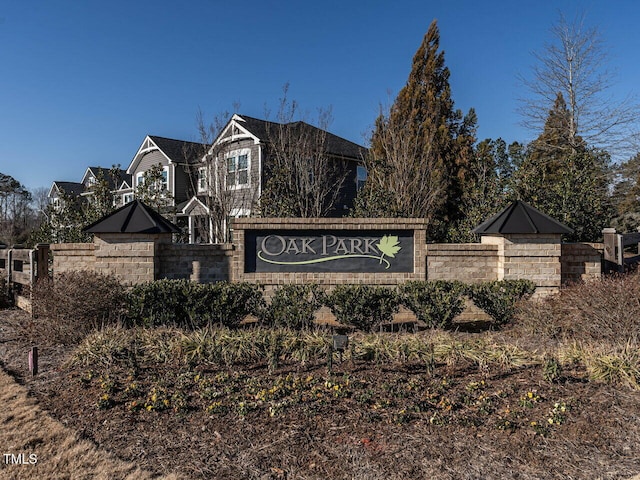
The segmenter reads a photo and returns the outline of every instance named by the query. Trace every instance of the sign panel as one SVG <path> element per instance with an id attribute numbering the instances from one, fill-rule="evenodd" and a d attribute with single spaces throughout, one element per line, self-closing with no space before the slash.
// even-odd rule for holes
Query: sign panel
<path id="1" fill-rule="evenodd" d="M 324 231 L 296 230 L 246 230 L 245 235 L 245 273 L 278 272 L 288 272 L 385 273 L 412 273 L 414 268 L 414 236 L 412 230 L 391 231 L 329 230 Z"/>

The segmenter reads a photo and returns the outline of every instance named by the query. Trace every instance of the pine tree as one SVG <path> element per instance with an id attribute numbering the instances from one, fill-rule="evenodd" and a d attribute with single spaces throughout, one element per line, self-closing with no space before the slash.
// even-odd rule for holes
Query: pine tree
<path id="1" fill-rule="evenodd" d="M 570 115 L 562 95 L 558 93 L 553 107 L 549 112 L 543 131 L 538 138 L 529 145 L 524 159 L 515 174 L 514 188 L 516 196 L 572 228 L 575 232 L 566 239 L 572 241 L 595 241 L 601 237 L 602 228 L 607 227 L 612 215 L 612 205 L 609 193 L 610 169 L 610 158 L 607 152 L 591 148 L 579 137 L 571 134 Z"/>
<path id="2" fill-rule="evenodd" d="M 366 185 L 359 193 L 354 211 L 355 216 L 400 216 L 425 218 L 433 226 L 435 218 L 444 223 L 459 215 L 456 198 L 460 196 L 470 152 L 475 141 L 475 112 L 471 111 L 464 119 L 461 112 L 454 109 L 449 83 L 450 71 L 445 65 L 444 52 L 440 50 L 440 39 L 437 24 L 433 21 L 413 59 L 412 69 L 407 82 L 388 111 L 379 114 L 372 136 L 370 153 L 365 162 L 368 172 Z"/>

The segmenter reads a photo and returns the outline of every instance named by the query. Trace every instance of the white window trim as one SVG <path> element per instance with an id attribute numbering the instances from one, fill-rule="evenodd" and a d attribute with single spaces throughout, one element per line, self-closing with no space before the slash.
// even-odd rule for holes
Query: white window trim
<path id="1" fill-rule="evenodd" d="M 197 188 L 198 193 L 203 193 L 207 192 L 208 188 L 208 167 L 204 166 L 198 169 Z"/>
<path id="2" fill-rule="evenodd" d="M 236 150 L 225 153 L 224 159 L 225 185 L 227 182 L 228 166 L 227 168 L 229 158 L 238 158 L 239 156 L 246 155 L 247 157 L 247 183 L 243 184 L 226 185 L 227 191 L 228 190 L 235 190 L 246 189 L 251 187 L 251 148 L 245 148 Z M 235 172 L 237 176 L 237 168 Z M 236 168 L 237 166 L 237 159 L 236 161 Z"/>
<path id="3" fill-rule="evenodd" d="M 161 189 L 165 191 L 170 192 L 171 191 L 170 186 L 170 171 L 169 166 L 162 166 L 163 173 L 166 173 L 166 185 L 164 181 L 161 182 Z M 143 171 L 135 173 L 134 190 L 138 188 L 143 181 L 148 170 Z"/>

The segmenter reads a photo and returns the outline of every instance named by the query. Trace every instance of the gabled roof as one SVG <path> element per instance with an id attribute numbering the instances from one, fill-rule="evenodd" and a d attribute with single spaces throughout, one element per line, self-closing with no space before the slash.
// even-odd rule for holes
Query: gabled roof
<path id="1" fill-rule="evenodd" d="M 523 201 L 517 200 L 503 210 L 472 230 L 473 233 L 480 234 L 527 234 L 531 233 L 546 234 L 568 234 L 574 232 L 570 228 L 536 209 Z"/>
<path id="2" fill-rule="evenodd" d="M 146 136 L 127 169 L 127 173 L 132 174 L 141 158 L 147 153 L 158 149 L 167 159 L 170 163 L 183 164 L 192 164 L 200 161 L 205 150 L 205 146 L 199 143 L 156 136 L 150 135 Z"/>
<path id="3" fill-rule="evenodd" d="M 91 224 L 82 230 L 88 233 L 176 233 L 181 232 L 179 228 L 150 207 L 138 200 L 134 200 L 104 217 Z"/>
<path id="4" fill-rule="evenodd" d="M 293 129 L 294 132 L 298 131 L 301 133 L 321 133 L 326 134 L 326 153 L 337 156 L 357 159 L 361 159 L 367 150 L 362 146 L 302 121 L 293 122 L 282 124 L 235 113 L 229 123 L 234 123 L 243 128 L 256 138 L 266 143 L 269 141 L 269 137 L 275 129 L 284 125 Z M 228 125 L 223 131 L 228 128 Z"/>
<path id="5" fill-rule="evenodd" d="M 58 181 L 54 181 L 49 191 L 48 196 L 51 197 L 54 189 L 60 192 L 63 192 L 70 195 L 80 195 L 84 190 L 84 184 L 76 182 Z"/>
<path id="6" fill-rule="evenodd" d="M 111 169 L 103 167 L 88 167 L 82 179 L 81 183 L 86 184 L 87 175 L 91 174 L 95 178 L 102 176 L 108 183 L 109 189 L 114 190 L 118 189 L 118 186 L 116 182 L 119 179 L 114 179 L 111 174 Z M 118 169 L 117 174 L 119 177 L 120 181 L 124 181 L 131 182 L 131 175 L 127 174 L 126 170 Z"/>
<path id="7" fill-rule="evenodd" d="M 209 207 L 207 207 L 205 197 L 201 196 L 194 196 L 189 200 L 184 202 L 177 206 L 176 208 L 181 214 L 186 215 L 190 215 L 193 210 L 197 208 L 201 209 L 208 214 L 210 211 Z"/>
<path id="8" fill-rule="evenodd" d="M 171 162 L 176 163 L 194 163 L 200 160 L 204 149 L 203 145 L 199 143 L 156 136 L 149 135 L 149 137 Z"/>

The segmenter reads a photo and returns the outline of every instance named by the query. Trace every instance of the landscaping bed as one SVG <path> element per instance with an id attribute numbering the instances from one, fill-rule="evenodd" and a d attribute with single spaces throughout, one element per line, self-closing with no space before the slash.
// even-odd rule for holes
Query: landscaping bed
<path id="1" fill-rule="evenodd" d="M 288 330 L 278 330 L 278 351 L 269 351 L 269 333 L 260 330 L 182 330 L 175 328 L 107 327 L 75 346 L 47 345 L 45 340 L 24 333 L 30 317 L 16 310 L 1 310 L 0 315 L 0 360 L 3 366 L 38 399 L 39 405 L 61 422 L 110 453 L 157 474 L 173 472 L 186 478 L 484 478 L 627 478 L 640 471 L 637 447 L 640 442 L 639 392 L 626 384 L 596 382 L 586 364 L 563 355 L 557 370 L 544 353 L 549 350 L 543 341 L 527 338 L 518 330 L 476 333 L 427 331 L 417 334 L 355 334 L 340 364 L 337 353 L 330 372 L 324 347 L 331 339 L 330 331 L 309 332 L 303 343 L 287 344 Z M 27 372 L 27 352 L 34 341 L 40 346 L 41 372 L 32 379 Z M 245 340 L 265 336 L 263 345 Z M 226 344 L 227 354 L 219 353 Z"/>

